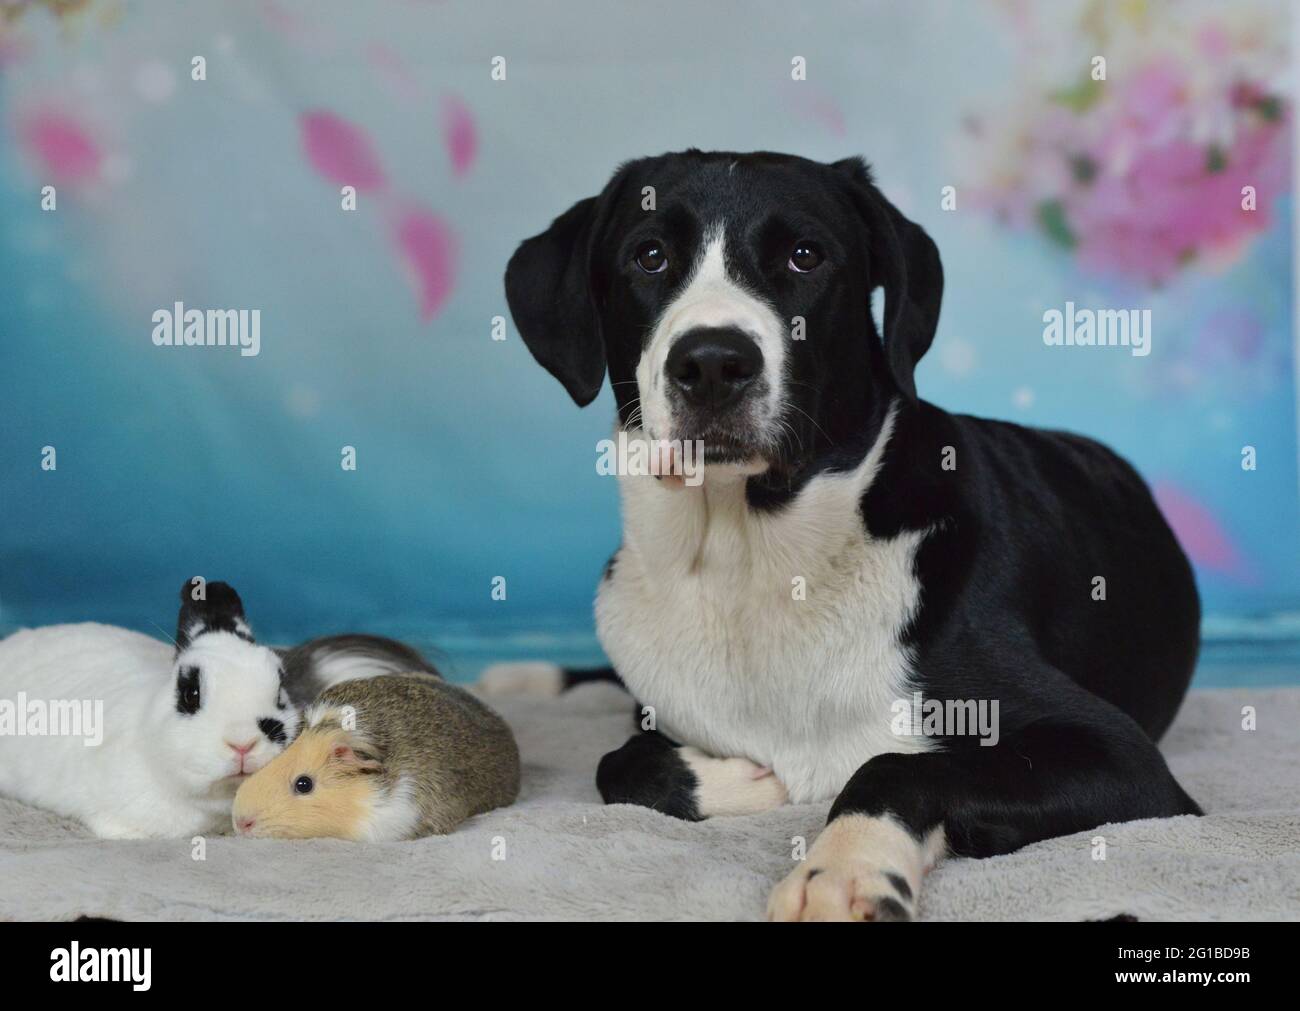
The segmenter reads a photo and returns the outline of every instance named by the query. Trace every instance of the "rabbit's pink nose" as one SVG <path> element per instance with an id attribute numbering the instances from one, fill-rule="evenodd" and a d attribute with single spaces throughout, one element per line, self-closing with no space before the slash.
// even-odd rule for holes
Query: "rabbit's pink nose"
<path id="1" fill-rule="evenodd" d="M 237 819 L 237 827 L 240 832 L 249 832 L 255 823 L 255 819 L 252 817 L 246 817 Z"/>
<path id="2" fill-rule="evenodd" d="M 241 757 L 247 755 L 256 745 L 257 741 L 255 739 L 241 746 L 228 741 L 224 742 Z"/>

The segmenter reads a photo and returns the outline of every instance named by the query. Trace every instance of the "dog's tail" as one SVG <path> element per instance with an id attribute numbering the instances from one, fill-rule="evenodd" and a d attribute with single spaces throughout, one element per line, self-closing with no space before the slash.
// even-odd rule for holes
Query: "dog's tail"
<path id="1" fill-rule="evenodd" d="M 555 696 L 579 685 L 597 682 L 609 682 L 622 686 L 622 682 L 612 667 L 582 668 L 567 668 L 550 662 L 530 661 L 493 664 L 483 671 L 478 682 L 478 687 L 482 695 L 498 697 L 514 695 Z"/>

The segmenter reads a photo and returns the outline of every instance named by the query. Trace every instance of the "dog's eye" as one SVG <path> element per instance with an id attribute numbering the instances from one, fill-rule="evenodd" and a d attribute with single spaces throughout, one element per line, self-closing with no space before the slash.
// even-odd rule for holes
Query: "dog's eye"
<path id="1" fill-rule="evenodd" d="M 311 793 L 314 787 L 314 783 L 311 777 L 303 774 L 294 781 L 294 791 L 298 794 L 306 794 Z"/>
<path id="2" fill-rule="evenodd" d="M 802 241 L 797 243 L 789 258 L 788 267 L 795 272 L 806 273 L 814 269 L 822 262 L 823 258 L 819 249 L 811 243 Z"/>
<path id="3" fill-rule="evenodd" d="M 654 274 L 662 272 L 667 267 L 667 258 L 662 246 L 658 241 L 647 241 L 638 247 L 635 258 L 637 264 L 645 273 Z"/>

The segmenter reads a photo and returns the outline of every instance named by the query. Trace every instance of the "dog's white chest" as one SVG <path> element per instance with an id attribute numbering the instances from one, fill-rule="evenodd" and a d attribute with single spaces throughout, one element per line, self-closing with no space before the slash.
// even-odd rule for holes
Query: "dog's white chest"
<path id="1" fill-rule="evenodd" d="M 597 624 L 603 646 L 627 686 L 642 705 L 653 707 L 656 727 L 673 738 L 719 757 L 745 757 L 774 769 L 795 803 L 834 797 L 863 762 L 880 752 L 921 750 L 923 741 L 891 733 L 892 705 L 909 696 L 909 661 L 899 639 L 920 597 L 912 562 L 921 534 L 908 534 L 886 541 L 868 539 L 858 513 L 859 492 L 871 475 L 857 472 L 816 477 L 783 512 L 763 515 L 746 507 L 743 482 L 670 491 L 648 478 L 624 478 L 625 541 L 611 577 L 603 582 L 597 597 Z"/>

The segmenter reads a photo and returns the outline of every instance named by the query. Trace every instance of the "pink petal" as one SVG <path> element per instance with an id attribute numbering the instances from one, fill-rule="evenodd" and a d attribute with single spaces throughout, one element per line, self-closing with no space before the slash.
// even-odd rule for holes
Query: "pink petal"
<path id="1" fill-rule="evenodd" d="M 1197 46 L 1206 57 L 1217 61 L 1231 56 L 1232 40 L 1219 24 L 1209 23 L 1202 26 L 1197 33 Z"/>
<path id="2" fill-rule="evenodd" d="M 814 90 L 806 82 L 799 84 L 790 100 L 791 107 L 797 114 L 818 124 L 834 136 L 841 137 L 845 135 L 845 123 L 843 111 L 835 100 L 827 94 Z"/>
<path id="3" fill-rule="evenodd" d="M 401 55 L 391 47 L 383 43 L 372 43 L 367 49 L 367 60 L 376 70 L 392 94 L 404 101 L 413 103 L 421 97 L 421 89 L 418 81 Z"/>
<path id="4" fill-rule="evenodd" d="M 97 176 L 101 159 L 99 147 L 79 123 L 59 113 L 47 112 L 32 117 L 22 126 L 21 135 L 28 149 L 58 183 L 77 183 L 90 181 Z"/>
<path id="5" fill-rule="evenodd" d="M 442 99 L 443 138 L 450 155 L 454 174 L 459 177 L 464 175 L 472 165 L 477 152 L 478 142 L 476 126 L 472 112 L 462 100 L 452 95 L 446 95 Z"/>
<path id="6" fill-rule="evenodd" d="M 418 209 L 403 213 L 396 223 L 394 240 L 420 299 L 421 318 L 426 321 L 432 318 L 442 307 L 453 289 L 456 251 L 455 237 L 448 226 L 437 215 Z"/>
<path id="7" fill-rule="evenodd" d="M 340 185 L 350 185 L 362 190 L 381 188 L 386 183 L 382 167 L 365 133 L 358 127 L 329 112 L 312 112 L 299 117 L 304 153 L 315 170 L 324 177 Z"/>
<path id="8" fill-rule="evenodd" d="M 19 34 L 6 34 L 0 33 L 0 71 L 19 64 L 31 54 L 34 48 L 29 39 Z"/>
<path id="9" fill-rule="evenodd" d="M 302 19 L 273 0 L 266 0 L 261 9 L 268 23 L 273 27 L 288 35 L 301 31 L 303 27 Z"/>
<path id="10" fill-rule="evenodd" d="M 337 50 L 337 39 L 324 19 L 305 17 L 273 0 L 263 0 L 260 9 L 267 23 L 286 38 L 309 53 L 317 55 L 325 55 Z"/>
<path id="11" fill-rule="evenodd" d="M 1169 482 L 1161 481 L 1154 485 L 1154 498 L 1173 530 L 1179 542 L 1196 565 L 1247 582 L 1252 580 L 1252 573 L 1232 539 L 1210 509 L 1190 494 Z"/>

